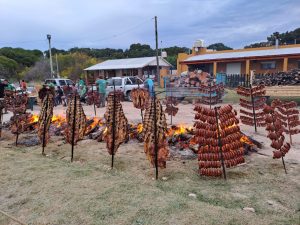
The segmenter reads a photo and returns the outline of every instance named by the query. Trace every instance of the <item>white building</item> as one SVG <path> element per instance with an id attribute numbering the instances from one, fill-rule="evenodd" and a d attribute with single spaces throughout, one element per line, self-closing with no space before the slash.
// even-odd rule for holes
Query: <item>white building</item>
<path id="1" fill-rule="evenodd" d="M 150 76 L 156 74 L 156 68 L 157 64 L 156 61 L 156 57 L 144 57 L 140 58 L 135 58 L 117 59 L 109 60 L 105 61 L 84 69 L 86 72 L 86 78 L 89 80 L 94 80 L 98 77 L 106 78 L 118 76 L 137 76 L 141 77 L 144 75 L 145 77 L 149 75 Z M 159 63 L 160 69 L 164 69 L 169 70 L 173 66 L 167 61 L 163 57 L 159 57 Z"/>

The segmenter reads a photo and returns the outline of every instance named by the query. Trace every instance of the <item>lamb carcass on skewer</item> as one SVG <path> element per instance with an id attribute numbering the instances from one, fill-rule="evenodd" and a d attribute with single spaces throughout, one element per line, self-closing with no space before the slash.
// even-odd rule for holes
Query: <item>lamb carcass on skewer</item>
<path id="1" fill-rule="evenodd" d="M 144 136 L 144 150 L 148 158 L 153 166 L 155 166 L 155 128 L 155 116 L 154 114 L 156 110 L 156 123 L 157 131 L 156 135 L 157 139 L 157 146 L 158 146 L 157 150 L 158 166 L 161 168 L 166 168 L 166 162 L 169 152 L 167 147 L 166 138 L 167 124 L 166 119 L 162 105 L 158 99 L 151 99 L 147 105 L 145 113 L 143 128 Z"/>
<path id="2" fill-rule="evenodd" d="M 104 115 L 104 117 L 106 121 L 106 132 L 104 138 L 106 142 L 108 151 L 110 155 L 115 154 L 120 145 L 128 138 L 128 121 L 124 114 L 123 109 L 121 103 L 121 99 L 123 94 L 121 91 L 121 93 L 117 91 L 116 92 L 112 92 L 108 95 L 106 111 Z M 113 140 L 113 135 L 115 138 L 115 140 Z"/>

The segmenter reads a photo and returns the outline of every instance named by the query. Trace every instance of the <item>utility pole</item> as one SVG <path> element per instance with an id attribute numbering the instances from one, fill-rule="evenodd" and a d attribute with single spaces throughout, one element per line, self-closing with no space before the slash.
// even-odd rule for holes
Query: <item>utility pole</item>
<path id="1" fill-rule="evenodd" d="M 158 43 L 158 38 L 157 23 L 157 16 L 153 17 L 155 18 L 155 31 L 156 47 L 156 59 L 157 65 L 156 72 L 158 84 L 160 84 L 160 74 L 159 63 L 159 59 L 158 54 L 159 56 Z"/>
<path id="2" fill-rule="evenodd" d="M 52 60 L 51 45 L 51 35 L 49 34 L 47 34 L 47 38 L 49 43 L 49 51 L 50 65 L 51 73 L 51 77 L 54 78 L 53 64 Z"/>
<path id="3" fill-rule="evenodd" d="M 60 78 L 59 72 L 59 68 L 58 64 L 57 53 L 56 55 L 56 69 L 57 77 Z"/>

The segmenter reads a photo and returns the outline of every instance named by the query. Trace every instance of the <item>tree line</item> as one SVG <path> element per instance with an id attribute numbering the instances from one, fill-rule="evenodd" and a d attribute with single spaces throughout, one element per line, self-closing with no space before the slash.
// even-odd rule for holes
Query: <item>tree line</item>
<path id="1" fill-rule="evenodd" d="M 146 44 L 137 43 L 129 46 L 129 48 L 124 50 L 123 49 L 105 48 L 101 49 L 91 48 L 80 48 L 76 47 L 66 50 L 53 48 L 51 49 L 53 58 L 54 68 L 58 68 L 61 76 L 76 78 L 83 76 L 83 69 L 94 64 L 110 59 L 116 59 L 142 57 L 156 56 L 156 51 Z M 48 50 L 43 52 L 39 50 L 28 50 L 20 48 L 2 47 L 4 48 L 0 48 L 0 78 L 6 78 L 10 80 L 17 80 L 21 79 L 34 80 L 42 80 L 50 76 L 49 54 Z M 300 43 L 300 27 L 292 31 L 288 31 L 283 33 L 275 32 L 267 37 L 267 42 L 254 43 L 246 46 L 243 48 L 249 48 L 270 46 L 275 44 L 275 40 L 278 39 L 280 45 L 289 44 Z M 176 69 L 178 53 L 188 53 L 192 50 L 186 47 L 172 46 L 161 50 L 168 52 L 166 60 L 172 64 L 174 69 Z M 213 49 L 217 51 L 226 50 L 231 50 L 232 48 L 221 43 L 216 43 L 208 46 L 207 49 Z M 58 67 L 56 64 L 56 54 L 58 61 Z"/>

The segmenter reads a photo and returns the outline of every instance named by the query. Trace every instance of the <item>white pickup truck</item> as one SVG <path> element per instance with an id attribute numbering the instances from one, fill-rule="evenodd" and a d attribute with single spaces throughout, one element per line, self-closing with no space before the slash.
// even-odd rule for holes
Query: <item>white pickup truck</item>
<path id="1" fill-rule="evenodd" d="M 118 90 L 122 91 L 127 100 L 131 101 L 130 93 L 132 89 L 137 88 L 139 85 L 141 88 L 144 87 L 143 80 L 142 80 L 138 77 L 135 76 L 131 77 L 113 77 L 108 79 L 107 81 L 107 85 L 106 92 L 108 93 L 114 90 L 113 82 L 115 85 L 115 89 Z"/>

